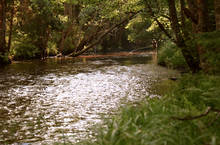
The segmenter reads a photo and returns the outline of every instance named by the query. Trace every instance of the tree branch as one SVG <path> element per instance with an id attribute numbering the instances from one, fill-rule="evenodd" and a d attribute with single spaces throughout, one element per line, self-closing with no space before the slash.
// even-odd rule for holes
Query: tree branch
<path id="1" fill-rule="evenodd" d="M 119 23 L 115 25 L 114 25 L 103 33 L 104 34 L 101 34 L 97 40 L 96 40 L 91 44 L 81 50 L 77 52 L 73 52 L 66 56 L 72 57 L 76 57 L 82 54 L 92 48 L 99 43 L 100 43 L 101 40 L 108 34 L 116 28 L 122 25 L 127 22 L 127 21 L 131 19 L 135 16 L 140 12 L 142 11 L 137 11 L 139 12 L 134 13 L 130 16 Z"/>
<path id="2" fill-rule="evenodd" d="M 176 40 L 172 38 L 172 37 L 168 32 L 162 23 L 156 18 L 154 13 L 149 3 L 147 1 L 146 5 L 147 3 L 147 7 L 151 16 L 154 20 L 154 22 L 155 20 L 161 30 L 162 31 L 163 31 L 166 36 L 172 41 L 175 43 L 176 43 Z M 170 20 L 170 17 L 169 16 L 165 17 Z M 165 16 L 164 14 L 163 17 Z"/>
<path id="3" fill-rule="evenodd" d="M 215 112 L 220 113 L 220 110 L 209 107 L 208 107 L 205 112 L 199 115 L 195 116 L 187 116 L 182 118 L 178 117 L 173 116 L 175 117 L 171 117 L 172 119 L 177 120 L 183 121 L 192 120 L 198 119 L 206 116 L 211 112 Z"/>
<path id="4" fill-rule="evenodd" d="M 168 15 L 162 14 L 161 16 L 169 20 L 171 20 L 171 19 Z"/>
<path id="5" fill-rule="evenodd" d="M 198 24 L 198 18 L 193 14 L 191 12 L 188 8 L 183 8 L 184 13 L 188 19 L 190 19 L 194 24 Z"/>

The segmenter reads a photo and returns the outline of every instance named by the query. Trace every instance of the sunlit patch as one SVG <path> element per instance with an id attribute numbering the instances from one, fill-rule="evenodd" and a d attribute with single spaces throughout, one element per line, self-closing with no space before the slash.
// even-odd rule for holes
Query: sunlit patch
<path id="1" fill-rule="evenodd" d="M 32 64 L 29 64 L 31 68 L 37 70 L 34 75 L 32 70 L 28 68 L 25 68 L 30 71 L 19 70 L 19 72 L 23 71 L 23 73 L 15 73 L 0 75 L 0 79 L 2 86 L 0 86 L 0 104 L 1 102 L 0 109 L 1 116 L 0 127 L 0 144 L 5 142 L 10 143 L 42 143 L 61 142 L 64 138 L 74 143 L 93 134 L 90 129 L 93 125 L 101 122 L 103 116 L 109 117 L 109 115 L 114 113 L 119 107 L 128 103 L 138 101 L 149 95 L 148 90 L 151 83 L 161 77 L 166 76 L 170 73 L 165 69 L 148 64 L 138 64 L 124 65 L 127 61 L 132 62 L 129 58 L 125 59 L 123 57 L 123 63 L 119 60 L 114 60 L 108 59 L 100 61 L 89 61 L 85 64 L 79 62 L 68 64 L 54 65 L 43 66 L 43 70 L 38 70 L 39 66 L 33 68 Z"/>

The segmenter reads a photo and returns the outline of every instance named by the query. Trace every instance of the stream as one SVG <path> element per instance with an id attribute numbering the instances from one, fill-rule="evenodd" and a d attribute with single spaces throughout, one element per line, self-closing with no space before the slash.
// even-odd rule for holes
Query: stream
<path id="1" fill-rule="evenodd" d="M 93 132 L 91 128 L 95 125 L 101 123 L 103 118 L 109 118 L 120 107 L 132 102 L 140 101 L 147 96 L 155 96 L 150 92 L 152 84 L 162 79 L 176 75 L 176 72 L 155 65 L 152 60 L 152 55 L 147 53 L 129 56 L 115 56 L 100 58 L 95 58 L 87 59 L 83 58 L 61 59 L 50 58 L 45 61 L 32 61 L 16 62 L 4 68 L 0 68 L 0 144 L 26 145 L 51 144 L 65 140 L 68 142 L 75 143 L 81 140 L 92 137 Z"/>

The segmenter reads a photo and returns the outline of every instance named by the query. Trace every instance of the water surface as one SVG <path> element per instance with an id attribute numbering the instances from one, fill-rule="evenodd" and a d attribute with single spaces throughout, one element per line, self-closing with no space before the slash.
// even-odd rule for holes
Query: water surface
<path id="1" fill-rule="evenodd" d="M 50 144 L 57 142 L 69 141 L 73 143 L 89 137 L 93 133 L 90 128 L 94 125 L 101 122 L 103 116 L 108 117 L 119 107 L 129 102 L 133 102 L 141 100 L 142 98 L 154 94 L 149 94 L 149 89 L 152 83 L 163 78 L 175 75 L 175 73 L 164 68 L 152 64 L 152 58 L 150 54 L 141 55 L 92 59 L 88 60 L 83 59 L 68 59 L 64 60 L 56 59 L 49 59 L 46 61 L 35 61 L 17 62 L 7 67 L 1 69 L 0 76 L 0 144 L 41 144 L 45 143 Z"/>

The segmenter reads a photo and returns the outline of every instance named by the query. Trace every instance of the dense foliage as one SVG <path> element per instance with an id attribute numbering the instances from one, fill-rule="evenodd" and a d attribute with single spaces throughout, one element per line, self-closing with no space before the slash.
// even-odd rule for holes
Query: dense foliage
<path id="1" fill-rule="evenodd" d="M 212 36 L 219 35 L 219 19 L 219 3 L 216 1 L 215 5 L 213 0 L 208 1 L 168 0 L 130 0 L 126 1 L 122 0 L 87 0 L 83 1 L 79 0 L 12 0 L 8 1 L 4 0 L 0 4 L 0 9 L 1 13 L 0 17 L 1 21 L 0 26 L 1 43 L 0 44 L 1 60 L 5 60 L 5 56 L 8 55 L 15 59 L 45 58 L 49 55 L 58 55 L 78 56 L 90 50 L 99 51 L 107 51 L 128 50 L 144 48 L 146 49 L 151 47 L 156 48 L 162 43 L 166 43 L 167 39 L 175 44 L 178 48 L 190 70 L 195 74 L 201 70 L 208 72 L 217 72 L 213 69 L 209 68 L 220 63 L 215 61 L 218 56 L 213 56 L 206 61 L 207 54 L 211 53 L 214 54 L 218 53 L 218 45 L 216 45 L 217 40 L 208 40 L 206 36 Z M 205 45 L 199 43 L 205 39 Z M 210 45 L 214 47 L 207 49 Z M 151 45 L 152 42 L 157 45 Z"/>
<path id="2" fill-rule="evenodd" d="M 158 64 L 160 64 L 160 65 L 168 67 L 168 68 L 177 69 L 184 71 L 188 70 L 188 68 L 185 60 L 180 50 L 180 49 L 177 48 L 176 45 L 171 42 L 167 41 L 165 41 L 167 42 L 162 45 L 161 45 L 158 56 Z"/>

